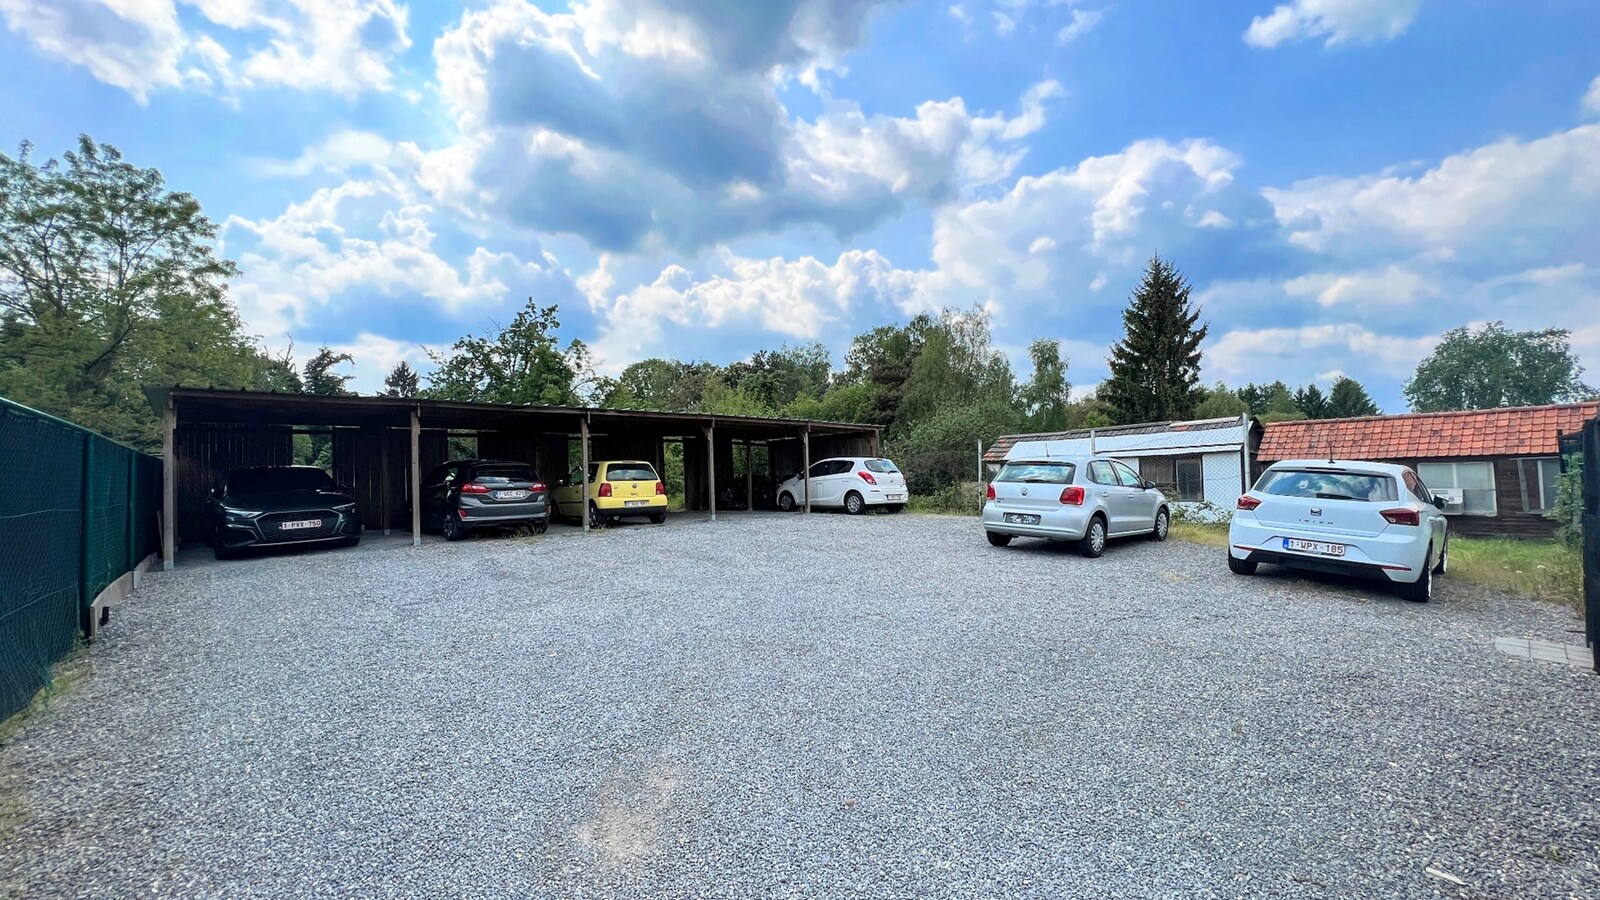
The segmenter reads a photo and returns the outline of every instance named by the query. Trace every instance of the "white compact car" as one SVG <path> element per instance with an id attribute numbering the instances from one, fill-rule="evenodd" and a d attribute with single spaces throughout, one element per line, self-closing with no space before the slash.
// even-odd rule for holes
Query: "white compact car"
<path id="1" fill-rule="evenodd" d="M 804 506 L 809 492 L 812 508 L 841 508 L 851 515 L 860 514 L 870 507 L 880 507 L 892 513 L 903 509 L 907 498 L 907 488 L 904 476 L 891 460 L 883 458 L 849 457 L 825 459 L 814 463 L 808 473 L 797 473 L 779 484 L 774 493 L 779 510 L 790 511 Z"/>
<path id="2" fill-rule="evenodd" d="M 1448 565 L 1448 523 L 1441 509 L 1443 504 L 1408 466 L 1361 461 L 1281 461 L 1267 468 L 1253 488 L 1239 498 L 1229 532 L 1229 569 L 1239 575 L 1253 575 L 1260 563 L 1381 579 L 1395 584 L 1402 597 L 1424 603 L 1431 597 L 1433 574 L 1444 574 Z"/>

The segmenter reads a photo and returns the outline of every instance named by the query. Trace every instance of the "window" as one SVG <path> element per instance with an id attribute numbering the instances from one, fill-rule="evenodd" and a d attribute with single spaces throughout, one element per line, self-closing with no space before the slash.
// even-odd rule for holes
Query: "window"
<path id="1" fill-rule="evenodd" d="M 1467 515 L 1494 516 L 1498 514 L 1495 481 L 1492 464 L 1488 462 L 1421 462 L 1417 468 L 1418 475 L 1435 490 L 1446 489 L 1460 489 L 1463 493 L 1463 513 Z"/>
<path id="2" fill-rule="evenodd" d="M 1530 458 L 1517 460 L 1525 511 L 1532 513 L 1543 513 L 1554 509 L 1557 496 L 1560 461 L 1558 457 Z"/>
<path id="3" fill-rule="evenodd" d="M 1432 505 L 1433 501 L 1431 493 L 1416 475 L 1407 470 L 1403 475 L 1403 481 L 1413 497 L 1421 502 Z"/>
<path id="4" fill-rule="evenodd" d="M 306 467 L 278 467 L 236 470 L 228 476 L 227 490 L 230 495 L 238 495 L 306 490 L 335 490 L 335 483 L 326 473 L 319 469 Z"/>
<path id="5" fill-rule="evenodd" d="M 1186 502 L 1199 502 L 1204 500 L 1204 470 L 1202 458 L 1196 456 L 1184 457 L 1148 457 L 1140 460 L 1140 473 L 1171 499 Z"/>
<path id="6" fill-rule="evenodd" d="M 1125 487 L 1136 488 L 1142 489 L 1143 485 L 1143 481 L 1130 468 L 1123 464 L 1119 463 L 1114 463 L 1113 465 L 1120 484 Z"/>
<path id="7" fill-rule="evenodd" d="M 1270 495 L 1305 499 L 1350 500 L 1373 502 L 1394 502 L 1399 500 L 1395 480 L 1385 475 L 1332 471 L 1292 469 L 1272 469 L 1265 474 L 1255 487 L 1256 491 Z"/>
<path id="8" fill-rule="evenodd" d="M 652 466 L 645 463 L 626 463 L 624 464 L 612 464 L 607 467 L 606 480 L 611 482 L 657 481 L 657 476 Z"/>
<path id="9" fill-rule="evenodd" d="M 893 462 L 887 459 L 870 459 L 865 461 L 865 468 L 871 472 L 880 474 L 895 473 L 899 472 Z"/>
<path id="10" fill-rule="evenodd" d="M 1091 481 L 1101 485 L 1116 486 L 1117 482 L 1115 474 L 1109 462 L 1099 460 L 1091 461 L 1089 469 Z"/>
<path id="11" fill-rule="evenodd" d="M 486 484 L 502 485 L 514 482 L 533 482 L 538 480 L 532 467 L 522 464 L 494 464 L 477 466 L 472 471 L 474 480 Z"/>
<path id="12" fill-rule="evenodd" d="M 1177 499 L 1184 502 L 1201 502 L 1205 500 L 1204 491 L 1204 471 L 1202 458 L 1197 457 L 1183 457 L 1177 459 L 1175 465 L 1177 477 L 1176 479 Z"/>
<path id="13" fill-rule="evenodd" d="M 1008 462 L 1002 468 L 994 480 L 998 482 L 1014 482 L 1060 484 L 1072 484 L 1076 466 L 1069 462 Z"/>

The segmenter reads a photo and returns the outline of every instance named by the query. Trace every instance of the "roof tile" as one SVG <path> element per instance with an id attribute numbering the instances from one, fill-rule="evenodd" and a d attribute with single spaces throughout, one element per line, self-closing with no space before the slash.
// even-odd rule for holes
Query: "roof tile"
<path id="1" fill-rule="evenodd" d="M 1554 455 L 1558 452 L 1557 434 L 1578 432 L 1583 422 L 1600 414 L 1600 402 L 1539 407 L 1398 415 L 1336 420 L 1309 420 L 1267 424 L 1258 455 L 1264 461 L 1298 458 L 1319 458 L 1325 455 L 1362 459 L 1393 459 L 1477 456 Z"/>

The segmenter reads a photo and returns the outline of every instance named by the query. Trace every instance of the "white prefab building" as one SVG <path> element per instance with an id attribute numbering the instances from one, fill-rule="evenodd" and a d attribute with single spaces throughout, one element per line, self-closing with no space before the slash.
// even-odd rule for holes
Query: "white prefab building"
<path id="1" fill-rule="evenodd" d="M 1006 459 L 1102 455 L 1120 459 L 1163 490 L 1177 504 L 1203 509 L 1206 504 L 1229 509 L 1255 475 L 1255 454 L 1264 431 L 1260 422 L 1251 416 L 1192 421 L 1151 423 L 1045 434 L 1001 436 L 983 455 L 992 475 Z"/>

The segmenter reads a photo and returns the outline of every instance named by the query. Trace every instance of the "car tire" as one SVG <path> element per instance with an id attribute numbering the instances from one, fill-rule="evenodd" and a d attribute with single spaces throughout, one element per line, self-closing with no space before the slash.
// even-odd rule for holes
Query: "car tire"
<path id="1" fill-rule="evenodd" d="M 1167 540 L 1170 528 L 1170 513 L 1164 506 L 1157 513 L 1153 529 L 1149 536 L 1151 541 L 1159 542 Z"/>
<path id="2" fill-rule="evenodd" d="M 792 512 L 796 510 L 797 506 L 794 497 L 788 492 L 782 492 L 778 499 L 778 507 L 781 512 Z"/>
<path id="3" fill-rule="evenodd" d="M 1431 598 L 1434 566 L 1431 559 L 1432 553 L 1430 546 L 1428 559 L 1424 562 L 1420 576 L 1416 581 L 1409 583 L 1398 583 L 1395 590 L 1403 599 L 1416 603 L 1427 603 Z"/>
<path id="4" fill-rule="evenodd" d="M 610 519 L 606 516 L 601 514 L 596 504 L 592 500 L 589 507 L 590 513 L 590 528 L 602 528 L 607 527 L 610 523 Z"/>
<path id="5" fill-rule="evenodd" d="M 351 537 L 340 541 L 338 546 L 345 548 L 350 548 L 358 546 L 360 542 L 360 537 Z"/>
<path id="6" fill-rule="evenodd" d="M 1252 576 L 1256 574 L 1258 569 L 1258 562 L 1240 559 L 1232 556 L 1231 551 L 1228 555 L 1228 569 L 1234 574 L 1244 576 Z"/>
<path id="7" fill-rule="evenodd" d="M 865 511 L 866 505 L 863 498 L 858 492 L 849 491 L 844 500 L 844 508 L 847 514 L 852 515 L 859 515 Z"/>
<path id="8" fill-rule="evenodd" d="M 1105 519 L 1097 514 L 1092 517 L 1083 537 L 1078 543 L 1079 552 L 1086 558 L 1099 558 L 1105 550 L 1107 539 L 1107 528 Z"/>
<path id="9" fill-rule="evenodd" d="M 660 513 L 654 513 L 649 515 L 649 521 L 653 524 L 660 525 L 665 523 L 667 519 L 667 513 L 662 512 Z"/>
<path id="10" fill-rule="evenodd" d="M 987 540 L 991 546 L 998 547 L 1005 547 L 1009 545 L 1013 539 L 1013 535 L 999 534 L 991 531 L 986 533 Z"/>
<path id="11" fill-rule="evenodd" d="M 1446 538 L 1439 559 L 1435 564 L 1433 568 L 1433 574 L 1440 575 L 1447 574 L 1448 570 L 1449 548 L 1448 538 Z"/>
<path id="12" fill-rule="evenodd" d="M 548 531 L 549 523 L 549 518 L 537 521 L 533 523 L 532 530 L 535 535 L 540 535 L 544 534 Z"/>
<path id="13" fill-rule="evenodd" d="M 457 542 L 466 538 L 467 530 L 453 514 L 447 512 L 442 519 L 441 530 L 445 539 L 450 542 Z"/>

